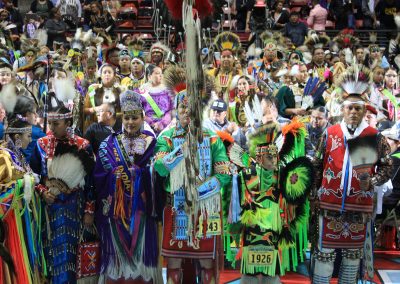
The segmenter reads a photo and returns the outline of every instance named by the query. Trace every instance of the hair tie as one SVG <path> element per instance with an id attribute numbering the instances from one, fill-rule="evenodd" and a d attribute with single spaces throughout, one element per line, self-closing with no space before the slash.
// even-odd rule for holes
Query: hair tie
<path id="1" fill-rule="evenodd" d="M 16 116 L 18 120 L 25 122 L 27 122 L 27 118 L 22 116 L 23 115 L 17 114 Z"/>

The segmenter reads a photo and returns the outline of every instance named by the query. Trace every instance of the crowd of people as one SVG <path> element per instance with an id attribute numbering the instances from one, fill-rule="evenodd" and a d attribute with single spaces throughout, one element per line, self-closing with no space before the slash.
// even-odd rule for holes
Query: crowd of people
<path id="1" fill-rule="evenodd" d="M 167 267 L 167 283 L 218 283 L 222 265 L 240 269 L 242 283 L 280 283 L 280 276 L 297 269 L 306 259 L 306 252 L 311 250 L 310 275 L 313 283 L 329 283 L 334 274 L 335 260 L 339 258 L 339 283 L 357 283 L 357 279 L 374 279 L 373 248 L 399 249 L 400 238 L 399 225 L 388 220 L 400 212 L 400 179 L 398 175 L 400 155 L 400 91 L 398 71 L 400 67 L 400 7 L 390 0 L 360 2 L 373 12 L 372 5 L 393 5 L 381 24 L 396 23 L 387 47 L 374 40 L 364 47 L 352 29 L 344 29 L 331 39 L 324 33 L 319 14 L 328 14 L 325 1 L 316 1 L 305 24 L 297 11 L 286 12 L 284 1 L 276 1 L 272 15 L 275 23 L 267 29 L 259 27 L 257 8 L 266 11 L 265 1 L 258 1 L 245 11 L 243 27 L 251 30 L 248 47 L 244 49 L 238 34 L 221 30 L 213 36 L 190 27 L 189 18 L 204 14 L 204 7 L 194 6 L 194 13 L 183 13 L 186 32 L 175 49 L 169 40 L 153 42 L 149 49 L 140 34 L 117 37 L 112 16 L 96 1 L 88 1 L 82 6 L 74 1 L 33 1 L 31 9 L 42 23 L 38 26 L 23 25 L 12 2 L 4 0 L 5 8 L 0 10 L 0 283 L 163 283 L 162 266 Z M 67 40 L 66 27 L 78 20 L 82 26 Z M 337 13 L 338 23 L 345 16 L 350 24 L 353 14 Z M 352 5 L 350 1 L 328 1 L 330 5 Z M 372 24 L 376 28 L 380 19 L 371 14 Z"/>

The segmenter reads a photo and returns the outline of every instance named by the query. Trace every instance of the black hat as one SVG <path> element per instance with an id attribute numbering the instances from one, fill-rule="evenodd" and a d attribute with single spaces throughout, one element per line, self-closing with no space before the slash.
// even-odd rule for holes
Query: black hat
<path id="1" fill-rule="evenodd" d="M 213 102 L 210 108 L 214 110 L 221 111 L 226 111 L 227 109 L 227 103 L 226 105 L 225 101 L 219 99 L 214 101 Z"/>

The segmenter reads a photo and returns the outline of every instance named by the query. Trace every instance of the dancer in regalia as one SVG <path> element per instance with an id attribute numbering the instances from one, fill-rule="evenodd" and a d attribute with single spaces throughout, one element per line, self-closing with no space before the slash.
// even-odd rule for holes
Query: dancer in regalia
<path id="1" fill-rule="evenodd" d="M 306 199 L 313 181 L 313 167 L 310 161 L 305 156 L 305 149 L 304 145 L 306 132 L 304 125 L 296 120 L 281 129 L 283 134 L 279 136 L 280 128 L 279 124 L 271 123 L 261 126 L 249 139 L 249 151 L 252 162 L 250 166 L 240 171 L 242 206 L 241 222 L 244 227 L 243 230 L 241 244 L 242 248 L 237 257 L 241 257 L 241 270 L 242 276 L 241 283 L 251 284 L 256 283 L 280 283 L 278 275 L 283 275 L 288 271 L 296 271 L 299 262 L 304 261 L 305 251 L 308 246 L 307 236 L 309 203 Z"/>
<path id="2" fill-rule="evenodd" d="M 0 283 L 40 283 L 39 272 L 39 266 L 43 262 L 41 250 L 37 245 L 39 244 L 35 234 L 37 227 L 36 219 L 37 215 L 37 199 L 33 192 L 35 179 L 32 170 L 26 162 L 21 150 L 26 148 L 31 141 L 32 127 L 29 123 L 21 120 L 12 120 L 6 130 L 6 140 L 0 142 L 0 181 L 1 193 L 0 197 L 1 241 L 3 247 L 0 251 Z M 11 258 L 6 255 L 11 252 Z"/>
<path id="3" fill-rule="evenodd" d="M 166 186 L 167 196 L 167 204 L 164 210 L 162 254 L 167 260 L 167 273 L 168 283 L 182 283 L 182 271 L 181 267 L 183 259 L 199 259 L 202 271 L 201 278 L 203 283 L 217 283 L 216 247 L 217 243 L 217 236 L 221 235 L 221 188 L 230 182 L 228 158 L 222 142 L 215 133 L 203 130 L 203 141 L 198 144 L 198 154 L 195 158 L 199 165 L 199 172 L 196 180 L 191 183 L 187 181 L 190 165 L 187 159 L 189 148 L 188 138 L 190 119 L 188 97 L 184 83 L 186 78 L 178 78 L 180 74 L 186 74 L 180 67 L 169 67 L 176 68 L 173 72 L 166 72 L 164 79 L 168 88 L 176 93 L 175 102 L 175 107 L 177 111 L 177 125 L 161 133 L 156 143 L 156 160 L 154 166 L 158 174 L 165 177 L 170 176 Z"/>
<path id="4" fill-rule="evenodd" d="M 158 267 L 158 241 L 154 207 L 155 197 L 152 185 L 150 162 L 156 141 L 152 132 L 144 130 L 144 114 L 140 94 L 130 90 L 123 93 L 120 97 L 122 112 L 123 131 L 119 133 L 114 133 L 104 140 L 100 146 L 94 173 L 97 196 L 97 205 L 96 222 L 102 242 L 102 263 L 101 278 L 108 283 L 162 283 L 161 271 Z"/>
<path id="5" fill-rule="evenodd" d="M 313 283 L 329 283 L 332 276 L 336 254 L 335 249 L 342 249 L 342 258 L 339 275 L 339 283 L 357 283 L 357 278 L 359 274 L 360 259 L 365 255 L 364 262 L 368 276 L 373 278 L 374 274 L 372 259 L 373 255 L 372 230 L 371 221 L 374 205 L 374 186 L 380 186 L 386 183 L 390 177 L 391 169 L 390 148 L 385 139 L 377 130 L 369 126 L 364 120 L 368 98 L 367 94 L 370 84 L 370 71 L 364 67 L 360 68 L 358 64 L 354 64 L 344 72 L 339 80 L 338 84 L 343 90 L 342 96 L 343 100 L 342 106 L 343 118 L 342 122 L 327 128 L 321 139 L 315 155 L 316 183 L 310 198 L 316 205 L 315 216 L 315 224 L 318 234 L 313 241 L 312 270 Z"/>
<path id="6" fill-rule="evenodd" d="M 41 176 L 40 184 L 35 188 L 46 205 L 42 210 L 42 220 L 46 220 L 46 224 L 42 225 L 44 229 L 42 236 L 51 283 L 76 283 L 77 246 L 82 225 L 92 226 L 94 218 L 94 200 L 91 173 L 94 163 L 92 152 L 88 141 L 74 134 L 71 127 L 73 123 L 72 118 L 73 114 L 64 106 L 64 102 L 58 101 L 50 105 L 57 105 L 48 112 L 48 121 L 51 134 L 39 139 L 30 161 L 31 166 L 34 172 Z"/>

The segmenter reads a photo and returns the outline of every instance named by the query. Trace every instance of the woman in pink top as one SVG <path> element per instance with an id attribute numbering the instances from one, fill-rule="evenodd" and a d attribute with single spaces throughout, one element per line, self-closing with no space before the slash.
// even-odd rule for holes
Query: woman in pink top
<path id="1" fill-rule="evenodd" d="M 307 23 L 310 28 L 314 30 L 320 31 L 324 31 L 325 29 L 327 17 L 328 15 L 328 11 L 319 4 L 319 0 L 313 0 L 313 8 L 310 12 L 310 14 L 307 20 Z"/>

